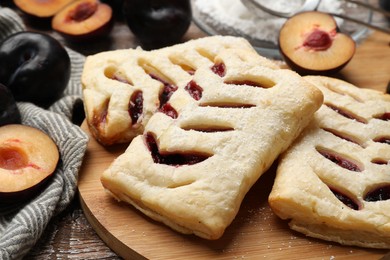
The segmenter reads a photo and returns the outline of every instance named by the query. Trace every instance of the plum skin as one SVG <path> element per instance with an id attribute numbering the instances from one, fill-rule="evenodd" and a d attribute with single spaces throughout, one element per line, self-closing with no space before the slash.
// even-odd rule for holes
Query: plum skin
<path id="1" fill-rule="evenodd" d="M 192 14 L 190 0 L 124 0 L 123 9 L 124 16 L 131 31 L 137 36 L 144 48 L 149 49 L 159 48 L 178 43 L 189 27 L 192 19 Z"/>
<path id="2" fill-rule="evenodd" d="M 59 98 L 60 98 L 70 79 L 71 67 L 70 57 L 64 47 L 54 38 L 46 34 L 34 32 L 19 32 L 8 36 L 0 45 L 0 82 L 9 88 L 13 94 L 16 101 L 22 101 L 31 102 L 42 107 L 47 107 Z"/>
<path id="3" fill-rule="evenodd" d="M 17 106 L 13 96 L 9 89 L 7 87 L 0 83 L 0 126 L 2 126 L 8 124 L 20 124 L 21 122 L 21 117 L 20 112 Z"/>

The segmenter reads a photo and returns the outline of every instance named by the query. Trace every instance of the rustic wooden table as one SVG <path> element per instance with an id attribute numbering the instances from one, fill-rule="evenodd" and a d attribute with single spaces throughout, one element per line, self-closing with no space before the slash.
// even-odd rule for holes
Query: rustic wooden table
<path id="1" fill-rule="evenodd" d="M 61 214 L 52 219 L 43 235 L 36 245 L 29 253 L 25 259 L 120 259 L 99 237 L 88 222 L 81 208 L 78 196 L 76 195 L 75 199 L 69 207 Z M 360 44 L 352 61 L 336 76 L 362 87 L 372 88 L 385 91 L 390 79 L 390 36 L 379 32 L 374 32 Z M 69 47 L 85 55 L 93 54 L 102 51 L 115 49 L 132 48 L 138 45 L 137 39 L 133 36 L 123 20 L 119 19 L 116 23 L 110 35 L 104 39 L 86 44 L 73 44 L 66 42 L 57 34 L 48 29 L 31 24 L 26 20 L 26 24 L 30 30 L 34 30 L 43 31 L 52 35 L 61 41 Z M 193 24 L 183 39 L 185 40 L 204 36 L 206 35 Z M 373 17 L 376 23 L 388 26 L 388 22 L 379 16 L 379 18 Z"/>

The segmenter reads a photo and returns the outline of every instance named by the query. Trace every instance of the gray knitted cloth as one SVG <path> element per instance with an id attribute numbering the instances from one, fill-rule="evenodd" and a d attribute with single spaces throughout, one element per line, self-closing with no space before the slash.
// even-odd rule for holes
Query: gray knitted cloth
<path id="1" fill-rule="evenodd" d="M 22 123 L 42 130 L 52 137 L 56 143 L 60 152 L 60 160 L 55 173 L 41 193 L 29 201 L 17 205 L 7 206 L 0 201 L 0 260 L 22 259 L 36 243 L 42 234 L 51 218 L 65 209 L 73 199 L 77 188 L 78 172 L 87 147 L 88 137 L 81 129 L 70 121 L 74 105 L 81 102 L 81 92 L 80 77 L 85 57 L 71 50 L 67 49 L 70 56 L 72 65 L 71 78 L 63 98 L 58 101 L 46 110 L 29 103 L 17 103 L 22 116 Z M 19 16 L 9 8 L 0 8 L 0 42 L 7 36 L 15 32 L 25 30 L 23 23 Z"/>

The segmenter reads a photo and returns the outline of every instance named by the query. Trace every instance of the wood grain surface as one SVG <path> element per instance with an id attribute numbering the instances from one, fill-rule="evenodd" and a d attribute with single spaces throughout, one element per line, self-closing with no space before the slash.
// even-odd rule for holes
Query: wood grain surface
<path id="1" fill-rule="evenodd" d="M 386 250 L 374 250 L 343 246 L 337 244 L 309 238 L 290 230 L 286 222 L 279 219 L 273 214 L 268 205 L 267 200 L 272 184 L 275 172 L 273 168 L 263 175 L 246 196 L 238 214 L 221 239 L 214 241 L 209 241 L 189 235 L 182 235 L 159 223 L 152 221 L 127 204 L 117 202 L 105 193 L 100 182 L 100 175 L 118 155 L 124 152 L 126 145 L 122 145 L 105 148 L 91 138 L 85 160 L 80 174 L 79 187 L 81 205 L 87 218 L 99 235 L 117 254 L 127 259 L 173 259 L 186 256 L 186 259 L 238 259 L 243 258 L 254 259 L 263 258 L 280 259 L 288 257 L 290 259 L 305 259 L 312 258 L 325 259 L 334 258 L 338 259 L 346 257 L 356 259 L 378 259 L 385 254 Z M 337 77 L 342 78 L 361 87 L 371 88 L 383 91 L 389 80 L 390 73 L 390 55 L 389 46 L 390 36 L 379 33 L 375 33 L 360 45 L 354 60 Z M 85 123 L 82 128 L 88 133 Z"/>
<path id="2" fill-rule="evenodd" d="M 99 236 L 86 218 L 86 214 L 93 226 L 98 225 L 86 208 L 85 215 L 81 207 L 79 199 L 77 196 L 66 210 L 52 219 L 36 246 L 28 254 L 24 259 L 122 259 L 110 249 L 113 240 L 106 242 L 111 235 L 99 232 Z M 379 33 L 375 33 L 359 44 L 356 54 L 352 60 L 336 77 L 344 79 L 361 87 L 373 88 L 384 91 L 390 80 L 390 36 Z M 66 42 L 61 36 L 54 32 L 50 28 L 30 23 L 23 14 L 19 12 L 26 24 L 28 30 L 44 32 L 50 34 L 59 40 L 65 45 L 85 55 L 93 54 L 101 51 L 125 48 L 132 48 L 138 45 L 137 39 L 132 34 L 121 18 L 117 19 L 113 29 L 109 36 L 93 42 L 77 44 Z M 293 245 L 300 245 L 296 241 L 298 234 L 292 233 L 285 242 L 276 238 L 271 240 L 266 237 L 259 237 L 245 246 L 245 251 L 240 251 L 241 255 L 236 251 L 231 253 L 235 257 L 225 257 L 229 259 L 278 259 L 269 255 L 258 257 L 248 257 L 253 255 L 251 245 L 257 243 L 268 250 L 281 251 L 279 255 L 283 259 L 296 257 L 300 259 L 309 258 L 307 254 L 296 255 L 297 251 L 288 250 Z M 377 259 L 385 253 L 383 251 L 359 249 L 360 253 L 353 248 L 345 250 L 344 255 L 336 258 L 329 249 L 333 249 L 334 244 L 313 240 L 321 245 L 319 251 L 311 253 L 313 259 L 355 259 L 359 258 L 370 259 Z M 253 206 L 257 211 L 250 213 L 251 208 L 246 207 L 246 201 L 251 201 L 255 189 L 248 194 L 244 202 L 244 206 L 232 228 L 239 227 L 245 214 L 255 214 L 264 218 L 271 215 L 268 208 L 262 209 L 265 202 L 263 198 L 259 198 Z M 203 245 L 222 258 L 225 250 L 239 248 L 235 245 L 240 236 L 244 236 L 243 231 L 236 231 L 236 238 L 224 242 L 230 247 L 224 249 L 221 242 L 208 245 L 205 241 Z M 185 36 L 184 40 L 206 36 L 193 23 Z M 161 249 L 160 243 L 171 250 L 173 245 L 168 245 L 164 238 L 154 244 L 145 243 L 144 247 L 151 248 L 157 247 Z M 389 23 L 380 16 L 374 16 L 374 23 L 384 26 L 389 26 Z M 0 1 L 0 5 L 10 7 L 17 11 L 11 0 Z M 137 232 L 141 233 L 141 240 L 147 242 L 149 237 L 137 227 Z M 302 245 L 308 245 L 314 241 L 300 237 Z M 257 227 L 253 225 L 253 229 L 266 229 L 265 235 L 271 230 L 270 226 Z M 274 218 L 271 220 L 276 222 L 278 226 L 286 227 L 286 224 Z M 123 244 L 119 243 L 117 246 L 113 245 L 113 250 L 117 252 Z M 263 178 L 268 180 L 273 177 L 268 172 Z M 163 228 L 158 223 L 150 222 L 152 226 Z M 183 240 L 192 239 L 184 236 L 177 235 Z M 268 190 L 260 191 L 261 197 L 269 191 Z M 194 241 L 197 247 L 202 246 L 200 241 Z M 167 257 L 163 252 L 156 259 Z M 372 4 L 377 5 L 377 0 L 368 0 Z M 133 229 L 125 229 L 121 232 L 132 232 Z M 187 259 L 186 255 L 179 255 L 180 259 Z M 116 205 L 130 210 L 128 206 Z M 235 233 L 229 229 L 229 234 Z M 175 246 L 181 247 L 182 243 Z M 194 255 L 189 251 L 189 256 Z M 83 178 L 82 172 L 79 177 Z M 90 155 L 86 156 L 87 161 Z M 366 256 L 362 257 L 361 252 Z M 258 187 L 258 183 L 254 188 Z"/>

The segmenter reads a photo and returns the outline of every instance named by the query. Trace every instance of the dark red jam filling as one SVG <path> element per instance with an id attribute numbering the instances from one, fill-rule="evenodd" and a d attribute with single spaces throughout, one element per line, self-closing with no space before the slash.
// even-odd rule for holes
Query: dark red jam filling
<path id="1" fill-rule="evenodd" d="M 229 81 L 225 82 L 225 84 L 242 85 L 246 85 L 254 87 L 263 88 L 267 88 L 269 87 L 263 84 L 260 84 L 260 83 L 248 80 L 235 80 L 233 81 Z"/>
<path id="2" fill-rule="evenodd" d="M 355 201 L 344 194 L 334 189 L 330 188 L 330 189 L 335 196 L 344 204 L 350 208 L 354 210 L 359 210 L 359 205 Z"/>
<path id="3" fill-rule="evenodd" d="M 160 107 L 161 107 L 167 103 L 172 95 L 177 89 L 177 86 L 171 85 L 164 85 L 164 87 L 163 91 L 160 96 Z"/>
<path id="4" fill-rule="evenodd" d="M 217 75 L 221 77 L 225 76 L 226 72 L 226 68 L 224 63 L 217 63 L 219 64 L 214 64 L 211 68 L 212 71 Z"/>
<path id="5" fill-rule="evenodd" d="M 162 93 L 161 93 L 159 98 L 160 100 L 160 108 L 164 106 L 169 100 L 172 95 L 178 88 L 178 87 L 160 78 L 155 75 L 151 74 L 148 74 L 154 79 L 160 81 L 164 85 Z"/>
<path id="6" fill-rule="evenodd" d="M 178 114 L 176 110 L 168 103 L 165 104 L 161 107 L 159 111 L 174 119 L 176 119 L 178 116 Z"/>
<path id="7" fill-rule="evenodd" d="M 145 139 L 146 139 L 146 143 L 148 148 L 151 153 L 154 163 L 160 164 L 164 164 L 179 167 L 177 166 L 188 165 L 193 165 L 201 162 L 205 160 L 211 156 L 197 154 L 181 153 L 171 153 L 163 154 L 159 152 L 159 150 L 158 146 L 154 137 L 151 133 L 147 133 Z"/>
<path id="8" fill-rule="evenodd" d="M 390 145 L 390 137 L 377 137 L 379 138 L 375 138 L 374 141 L 376 142 Z"/>
<path id="9" fill-rule="evenodd" d="M 129 102 L 128 111 L 132 121 L 132 125 L 136 124 L 138 120 L 141 116 L 143 111 L 143 95 L 142 91 L 137 91 L 132 94 L 132 95 Z"/>
<path id="10" fill-rule="evenodd" d="M 349 119 L 356 120 L 358 122 L 366 124 L 366 122 L 362 119 L 357 116 L 351 112 L 350 111 L 346 111 L 340 108 L 333 105 L 327 104 L 325 105 L 338 113 L 343 116 Z"/>
<path id="11" fill-rule="evenodd" d="M 382 159 L 373 159 L 371 162 L 375 164 L 382 165 L 387 165 L 388 163 L 386 160 Z"/>
<path id="12" fill-rule="evenodd" d="M 375 118 L 386 121 L 389 121 L 390 119 L 390 112 L 387 112 L 383 114 L 376 117 Z"/>
<path id="13" fill-rule="evenodd" d="M 185 90 L 190 94 L 192 98 L 196 100 L 200 100 L 202 96 L 203 88 L 198 85 L 195 81 L 191 80 L 185 87 Z"/>
<path id="14" fill-rule="evenodd" d="M 348 160 L 337 154 L 322 150 L 317 150 L 319 153 L 327 159 L 340 166 L 341 167 L 351 171 L 360 172 L 361 172 L 361 169 L 355 164 L 349 160 Z"/>
<path id="15" fill-rule="evenodd" d="M 390 185 L 386 185 L 388 186 L 384 186 L 378 187 L 368 192 L 364 198 L 365 201 L 370 202 L 380 201 L 389 200 L 390 198 Z"/>

